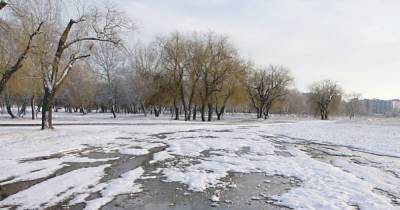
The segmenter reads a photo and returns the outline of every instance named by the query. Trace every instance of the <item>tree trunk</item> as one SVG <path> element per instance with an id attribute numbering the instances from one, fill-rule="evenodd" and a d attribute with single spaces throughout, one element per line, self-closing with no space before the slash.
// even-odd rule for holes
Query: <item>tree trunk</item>
<path id="1" fill-rule="evenodd" d="M 269 103 L 265 105 L 263 112 L 264 115 L 264 119 L 268 119 L 269 117 L 269 111 L 271 108 L 272 105 L 273 104 Z"/>
<path id="2" fill-rule="evenodd" d="M 51 129 L 53 128 L 52 121 L 52 98 L 50 92 L 48 88 L 45 88 L 45 91 L 42 104 L 42 123 L 41 127 L 42 130 L 47 129 Z"/>
<path id="3" fill-rule="evenodd" d="M 190 105 L 188 108 L 187 121 L 191 121 L 192 113 L 192 109 Z"/>
<path id="4" fill-rule="evenodd" d="M 47 117 L 48 100 L 48 96 L 46 95 L 49 94 L 45 92 L 45 93 L 42 104 L 42 118 L 41 129 L 44 130 L 44 129 L 48 128 Z"/>
<path id="5" fill-rule="evenodd" d="M 197 107 L 195 104 L 193 112 L 193 120 L 196 120 L 197 114 Z"/>
<path id="6" fill-rule="evenodd" d="M 328 111 L 326 109 L 322 109 L 321 112 L 321 120 L 328 120 Z"/>
<path id="7" fill-rule="evenodd" d="M 13 114 L 12 110 L 12 106 L 9 99 L 9 96 L 5 96 L 6 109 L 8 114 L 9 114 L 12 119 L 14 119 L 17 117 Z"/>
<path id="8" fill-rule="evenodd" d="M 118 117 L 116 115 L 115 108 L 114 104 L 112 104 L 111 109 L 112 115 L 113 113 L 113 118 L 114 118 Z"/>
<path id="9" fill-rule="evenodd" d="M 221 118 L 224 108 L 224 106 L 221 107 L 221 109 L 218 109 L 216 105 L 216 109 L 215 109 L 217 117 L 217 120 L 221 120 Z"/>
<path id="10" fill-rule="evenodd" d="M 212 121 L 212 117 L 213 111 L 212 105 L 210 102 L 208 105 L 208 120 L 209 122 Z"/>
<path id="11" fill-rule="evenodd" d="M 11 105 L 9 104 L 6 105 L 7 112 L 13 120 L 14 119 L 17 117 L 13 114 L 11 107 Z"/>
<path id="12" fill-rule="evenodd" d="M 145 117 L 147 116 L 147 112 L 143 102 L 140 103 L 141 107 L 141 108 L 143 112 Z"/>
<path id="13" fill-rule="evenodd" d="M 206 120 L 205 116 L 206 106 L 204 102 L 201 107 L 201 118 L 202 122 L 205 122 Z"/>
<path id="14" fill-rule="evenodd" d="M 189 116 L 188 115 L 188 110 L 187 105 L 185 99 L 184 88 L 182 84 L 180 86 L 180 94 L 183 107 L 184 113 L 185 121 L 188 121 Z"/>
<path id="15" fill-rule="evenodd" d="M 220 109 L 218 109 L 218 103 L 216 103 L 215 108 L 215 109 L 217 116 L 217 120 L 221 120 L 222 119 L 222 115 L 223 115 L 225 111 L 226 105 L 231 95 L 230 92 L 224 99 L 223 103 Z"/>
<path id="16" fill-rule="evenodd" d="M 262 109 L 258 107 L 256 107 L 257 114 L 257 118 L 259 119 L 262 118 Z"/>
<path id="17" fill-rule="evenodd" d="M 174 108 L 174 112 L 175 116 L 174 120 L 179 120 L 179 107 L 177 106 L 176 99 L 174 99 L 174 104 L 173 102 Z"/>
<path id="18" fill-rule="evenodd" d="M 35 96 L 32 96 L 30 100 L 31 110 L 31 116 L 32 120 L 35 120 Z"/>
<path id="19" fill-rule="evenodd" d="M 154 110 L 155 117 L 159 117 L 161 110 L 161 108 L 158 110 L 156 106 L 153 108 Z"/>
<path id="20" fill-rule="evenodd" d="M 267 110 L 265 110 L 263 114 L 264 114 L 264 119 L 268 119 L 269 117 L 269 111 Z"/>
<path id="21" fill-rule="evenodd" d="M 179 108 L 178 107 L 174 107 L 174 110 L 175 116 L 174 120 L 179 120 Z"/>
<path id="22" fill-rule="evenodd" d="M 18 117 L 23 117 L 26 113 L 26 108 L 27 102 L 25 98 L 24 100 L 20 110 L 18 112 Z"/>

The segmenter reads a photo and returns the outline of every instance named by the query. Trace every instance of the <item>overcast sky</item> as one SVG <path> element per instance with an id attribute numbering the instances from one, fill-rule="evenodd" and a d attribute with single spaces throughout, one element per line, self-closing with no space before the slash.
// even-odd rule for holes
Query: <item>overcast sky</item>
<path id="1" fill-rule="evenodd" d="M 139 29 L 135 36 L 144 42 L 150 41 L 157 35 L 161 35 L 178 30 L 183 32 L 211 30 L 229 36 L 240 51 L 242 55 L 250 58 L 260 65 L 279 64 L 290 68 L 292 73 L 296 80 L 296 87 L 304 92 L 314 80 L 331 79 L 336 81 L 348 92 L 361 92 L 365 98 L 400 98 L 400 0 L 199 0 L 195 1 L 181 0 L 116 0 L 116 4 L 123 8 L 135 22 Z"/>

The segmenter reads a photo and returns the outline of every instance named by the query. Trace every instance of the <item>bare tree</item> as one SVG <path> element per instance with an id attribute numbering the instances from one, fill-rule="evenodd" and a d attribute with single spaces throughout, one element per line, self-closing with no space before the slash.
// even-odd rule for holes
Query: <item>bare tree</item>
<path id="1" fill-rule="evenodd" d="M 270 109 L 275 101 L 281 98 L 287 94 L 289 85 L 293 82 L 292 78 L 289 74 L 289 70 L 283 67 L 270 65 L 268 68 L 260 68 L 250 73 L 247 86 L 252 106 L 256 109 L 257 113 L 257 118 L 262 118 L 263 116 L 266 120 L 269 116 Z"/>
<path id="2" fill-rule="evenodd" d="M 95 49 L 94 57 L 93 62 L 96 67 L 95 70 L 106 83 L 108 91 L 107 95 L 113 116 L 116 119 L 116 85 L 118 80 L 118 76 L 122 69 L 125 64 L 125 56 L 121 47 L 113 43 L 107 42 L 103 42 L 98 45 Z"/>
<path id="3" fill-rule="evenodd" d="M 57 102 L 63 105 L 66 112 L 78 111 L 84 115 L 90 112 L 90 107 L 94 104 L 96 91 L 95 90 L 95 84 L 100 82 L 96 78 L 94 71 L 90 70 L 90 65 L 83 63 L 79 65 L 75 65 L 74 69 L 74 73 L 67 77 L 59 94 L 58 93 Z"/>
<path id="4" fill-rule="evenodd" d="M 5 69 L 4 71 L 2 70 L 1 78 L 0 83 L 0 95 L 6 86 L 8 84 L 7 83 L 10 79 L 18 70 L 22 68 L 23 64 L 23 62 L 26 58 L 28 53 L 30 50 L 32 46 L 33 38 L 39 34 L 40 30 L 41 27 L 43 23 L 40 23 L 39 25 L 33 33 L 29 35 L 28 41 L 25 48 L 21 54 L 19 55 L 17 59 L 13 65 Z"/>
<path id="5" fill-rule="evenodd" d="M 19 5 L 10 4 L 12 9 L 9 14 L 10 18 L 9 23 L 4 22 L 0 19 L 0 59 L 4 65 L 0 65 L 0 94 L 3 92 L 8 82 L 16 72 L 22 68 L 25 60 L 33 47 L 34 39 L 41 33 L 41 29 L 44 23 L 43 20 L 35 20 L 31 18 L 31 13 L 25 8 L 17 8 Z M 8 4 L 6 1 L 0 1 L 0 10 Z"/>
<path id="6" fill-rule="evenodd" d="M 146 110 L 146 106 L 153 106 L 154 112 L 157 118 L 161 111 L 162 104 L 166 105 L 165 98 L 169 91 L 169 89 L 166 85 L 167 77 L 165 76 L 165 72 L 163 68 L 161 68 L 161 53 L 154 43 L 153 43 L 148 46 L 138 46 L 135 53 L 134 66 L 135 71 L 131 82 L 135 91 L 134 95 L 135 94 L 145 115 L 147 114 Z"/>
<path id="7" fill-rule="evenodd" d="M 54 101 L 57 92 L 63 82 L 73 68 L 74 64 L 80 60 L 87 58 L 91 55 L 91 51 L 95 42 L 109 42 L 115 44 L 119 44 L 120 40 L 119 35 L 121 29 L 125 29 L 129 27 L 127 20 L 120 12 L 111 7 L 106 7 L 105 11 L 100 11 L 96 8 L 92 8 L 91 10 L 82 10 L 82 12 L 78 18 L 69 20 L 64 29 L 61 30 L 61 34 L 57 42 L 56 49 L 53 55 L 50 54 L 50 60 L 47 56 L 42 59 L 42 70 L 44 93 L 42 116 L 42 129 L 49 128 L 53 128 L 52 117 L 52 109 L 54 106 Z"/>
<path id="8" fill-rule="evenodd" d="M 204 56 L 203 49 L 204 45 L 201 39 L 197 34 L 193 34 L 190 41 L 187 45 L 186 49 L 187 51 L 187 56 L 191 59 L 188 68 L 188 73 L 187 84 L 185 88 L 188 93 L 187 108 L 188 112 L 185 119 L 190 121 L 193 116 L 193 120 L 195 120 L 197 109 L 196 105 L 194 105 L 196 97 L 198 94 L 198 87 L 200 79 L 202 75 L 202 63 Z M 193 115 L 192 114 L 193 111 Z"/>
<path id="9" fill-rule="evenodd" d="M 340 100 L 341 102 L 342 91 L 338 84 L 336 82 L 329 80 L 322 80 L 324 81 L 317 82 L 311 85 L 310 90 L 310 101 L 314 108 L 319 114 L 321 118 L 321 120 L 328 120 L 330 112 L 335 109 L 336 109 L 339 104 Z"/>
<path id="10" fill-rule="evenodd" d="M 188 68 L 190 64 L 190 58 L 188 58 L 186 48 L 187 50 L 187 43 L 188 41 L 186 37 L 178 32 L 176 32 L 169 37 L 164 40 L 161 40 L 162 59 L 162 63 L 163 67 L 167 70 L 167 75 L 169 79 L 173 101 L 174 110 L 175 114 L 175 120 L 179 120 L 179 108 L 182 104 L 185 116 L 185 120 L 188 120 L 188 110 L 186 98 L 185 83 L 185 78 L 188 72 Z"/>
<path id="11" fill-rule="evenodd" d="M 309 108 L 307 102 L 308 98 L 307 95 L 297 90 L 289 90 L 288 94 L 285 96 L 285 100 L 287 104 L 287 112 L 291 114 L 308 114 L 309 112 Z"/>
<path id="12" fill-rule="evenodd" d="M 199 94 L 201 101 L 201 120 L 206 122 L 206 117 L 205 113 L 207 107 L 208 111 L 208 121 L 211 121 L 213 112 L 212 95 L 216 92 L 221 90 L 223 82 L 226 80 L 228 73 L 230 69 L 230 65 L 227 65 L 230 61 L 235 52 L 235 51 L 228 41 L 227 37 L 221 36 L 216 35 L 211 32 L 206 34 L 204 50 L 203 54 L 204 52 L 201 69 L 200 88 Z"/>
<path id="13" fill-rule="evenodd" d="M 365 113 L 365 108 L 364 104 L 361 100 L 362 97 L 361 94 L 357 93 L 353 93 L 345 95 L 345 107 L 347 114 L 348 115 L 350 119 L 354 119 L 356 116 L 362 114 L 364 111 Z"/>
<path id="14" fill-rule="evenodd" d="M 240 59 L 236 57 L 232 57 L 229 62 L 226 63 L 227 66 L 228 64 L 230 69 L 226 79 L 222 84 L 222 88 L 214 94 L 214 98 L 215 110 L 217 116 L 217 120 L 221 120 L 222 116 L 225 112 L 227 105 L 231 98 L 235 97 L 241 97 L 241 94 L 245 91 L 241 91 L 245 85 L 245 81 L 247 72 L 248 65 L 246 64 Z"/>

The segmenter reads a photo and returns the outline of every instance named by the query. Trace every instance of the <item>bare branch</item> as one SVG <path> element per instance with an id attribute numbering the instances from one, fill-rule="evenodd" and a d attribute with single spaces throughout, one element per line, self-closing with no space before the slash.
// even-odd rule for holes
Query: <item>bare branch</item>
<path id="1" fill-rule="evenodd" d="M 36 36 L 41 33 L 40 32 L 41 28 L 44 23 L 42 22 L 41 22 L 36 29 L 29 37 L 28 42 L 24 50 L 15 63 L 15 64 L 5 71 L 0 81 L 0 94 L 3 91 L 7 84 L 7 83 L 13 75 L 14 74 L 20 69 L 21 69 L 23 65 L 23 61 L 25 60 L 28 53 L 32 47 L 32 42 L 35 36 Z"/>
<path id="2" fill-rule="evenodd" d="M 56 88 L 60 86 L 73 67 L 74 63 L 81 59 L 83 59 L 91 56 L 89 55 L 91 54 L 84 54 L 86 55 L 75 56 L 77 57 L 73 56 L 72 58 L 68 63 L 66 67 L 63 70 L 61 76 L 58 80 L 55 85 Z"/>

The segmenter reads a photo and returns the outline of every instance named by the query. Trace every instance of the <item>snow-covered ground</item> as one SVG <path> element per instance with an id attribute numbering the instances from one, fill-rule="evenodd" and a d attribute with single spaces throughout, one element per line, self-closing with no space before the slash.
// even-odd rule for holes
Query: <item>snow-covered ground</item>
<path id="1" fill-rule="evenodd" d="M 60 125 L 53 131 L 40 131 L 38 127 L 0 127 L 0 186 L 12 186 L 25 181 L 33 181 L 30 185 L 0 198 L 0 208 L 32 209 L 49 207 L 61 204 L 66 205 L 82 204 L 85 209 L 97 209 L 123 194 L 136 194 L 144 190 L 140 180 L 149 179 L 161 179 L 166 182 L 182 183 L 189 191 L 202 192 L 215 187 L 230 188 L 235 184 L 225 180 L 231 173 L 261 173 L 269 176 L 280 175 L 290 178 L 293 186 L 288 192 L 273 196 L 274 204 L 299 209 L 400 209 L 400 120 L 374 120 L 362 119 L 355 121 L 341 120 L 324 122 L 310 119 L 278 118 L 267 120 L 253 120 L 248 116 L 231 117 L 224 121 L 208 123 L 172 121 L 166 117 L 159 119 L 123 115 L 120 119 L 111 119 L 110 115 L 98 114 L 90 114 L 85 116 L 64 114 L 60 113 L 56 122 L 78 124 L 76 125 Z M 120 173 L 113 173 L 115 162 L 122 158 L 134 159 L 149 156 L 149 160 L 144 160 L 146 165 L 135 166 Z M 0 124 L 11 123 L 16 124 L 33 123 L 27 119 L 14 121 L 2 119 Z M 88 122 L 93 123 L 107 122 L 107 125 L 84 125 Z M 111 154 L 107 157 L 96 157 L 97 154 Z M 294 185 L 294 180 L 299 180 L 299 184 Z M 150 171 L 146 171 L 150 166 L 154 168 Z"/>

